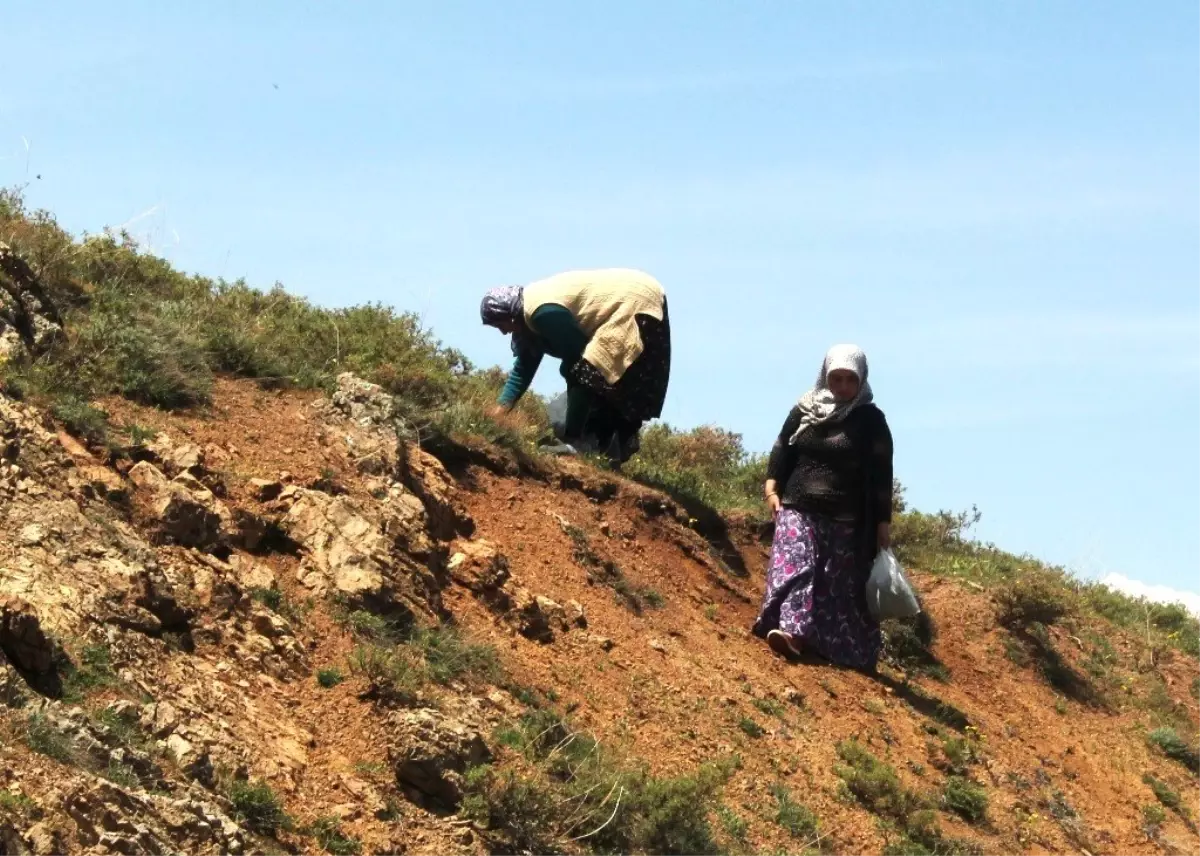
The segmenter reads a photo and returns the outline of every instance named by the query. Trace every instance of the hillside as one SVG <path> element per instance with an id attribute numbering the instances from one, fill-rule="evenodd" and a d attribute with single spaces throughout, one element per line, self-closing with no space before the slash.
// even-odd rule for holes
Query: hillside
<path id="1" fill-rule="evenodd" d="M 0 334 L 7 351 L 1 407 L 4 519 L 0 537 L 0 853 L 497 852 L 1193 853 L 1197 850 L 1198 625 L 1181 610 L 1132 600 L 966 537 L 971 516 L 899 510 L 894 539 L 923 596 L 924 619 L 886 627 L 888 664 L 877 679 L 815 663 L 785 664 L 751 636 L 771 531 L 752 498 L 761 463 L 720 430 L 652 431 L 640 462 L 621 476 L 584 461 L 542 459 L 532 444 L 545 419 L 533 400 L 518 421 L 497 425 L 482 414 L 498 380 L 440 345 L 411 318 L 377 307 L 323 311 L 285 294 L 184 276 L 116 237 L 74 240 L 11 194 L 0 200 L 0 241 L 14 248 L 0 278 L 10 292 Z"/>

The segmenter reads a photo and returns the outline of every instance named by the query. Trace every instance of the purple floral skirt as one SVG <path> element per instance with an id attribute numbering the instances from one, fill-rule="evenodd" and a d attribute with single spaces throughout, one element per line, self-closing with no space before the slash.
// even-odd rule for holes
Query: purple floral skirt
<path id="1" fill-rule="evenodd" d="M 798 638 L 805 648 L 839 665 L 869 670 L 875 668 L 881 647 L 881 635 L 878 622 L 867 611 L 865 597 L 866 571 L 859 566 L 854 525 L 784 507 L 777 516 L 771 557 L 767 572 L 766 589 L 758 618 L 753 628 L 754 635 L 764 638 L 771 629 L 779 629 Z"/>

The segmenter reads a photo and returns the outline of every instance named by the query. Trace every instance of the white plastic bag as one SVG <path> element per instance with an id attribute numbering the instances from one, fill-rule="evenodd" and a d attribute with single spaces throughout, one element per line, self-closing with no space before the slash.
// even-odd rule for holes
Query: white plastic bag
<path id="1" fill-rule="evenodd" d="M 878 620 L 889 618 L 904 618 L 916 616 L 921 610 L 914 591 L 901 566 L 890 549 L 884 549 L 877 555 L 867 582 L 866 593 L 869 612 Z"/>
<path id="2" fill-rule="evenodd" d="M 546 407 L 549 420 L 556 437 L 562 438 L 565 428 L 568 406 L 568 397 L 567 392 L 563 391 L 547 403 Z"/>

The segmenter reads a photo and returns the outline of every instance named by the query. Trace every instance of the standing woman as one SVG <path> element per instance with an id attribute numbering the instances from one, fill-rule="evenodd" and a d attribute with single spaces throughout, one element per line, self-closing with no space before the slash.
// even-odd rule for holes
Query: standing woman
<path id="1" fill-rule="evenodd" d="M 615 464 L 627 460 L 637 448 L 637 438 L 643 423 L 661 415 L 669 380 L 671 349 L 666 296 L 659 282 L 644 272 L 628 269 L 568 271 L 521 287 L 511 286 L 489 290 L 481 302 L 482 323 L 511 335 L 515 362 L 498 401 L 498 407 L 509 411 L 526 392 L 545 354 L 561 359 L 560 373 L 567 382 L 568 410 L 558 436 L 571 452 L 604 451 Z"/>
<path id="2" fill-rule="evenodd" d="M 809 651 L 842 666 L 874 671 L 881 646 L 880 624 L 868 613 L 864 588 L 876 553 L 890 545 L 893 442 L 884 414 L 873 404 L 866 355 L 855 345 L 836 345 L 827 353 L 814 388 L 804 395 L 789 414 L 769 457 L 765 494 L 775 517 L 775 531 L 763 602 L 753 632 L 779 654 L 790 657 Z"/>

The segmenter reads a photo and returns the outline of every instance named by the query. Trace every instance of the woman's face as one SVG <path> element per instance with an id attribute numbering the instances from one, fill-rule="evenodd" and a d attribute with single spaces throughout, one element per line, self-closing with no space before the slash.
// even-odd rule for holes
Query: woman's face
<path id="1" fill-rule="evenodd" d="M 861 383 L 854 372 L 843 369 L 838 369 L 829 373 L 827 379 L 828 386 L 837 401 L 841 402 L 850 401 L 857 395 Z"/>
<path id="2" fill-rule="evenodd" d="M 497 320 L 494 324 L 490 325 L 497 329 L 503 334 L 508 335 L 514 333 L 517 328 L 517 322 L 511 319 L 505 318 L 506 319 Z"/>

